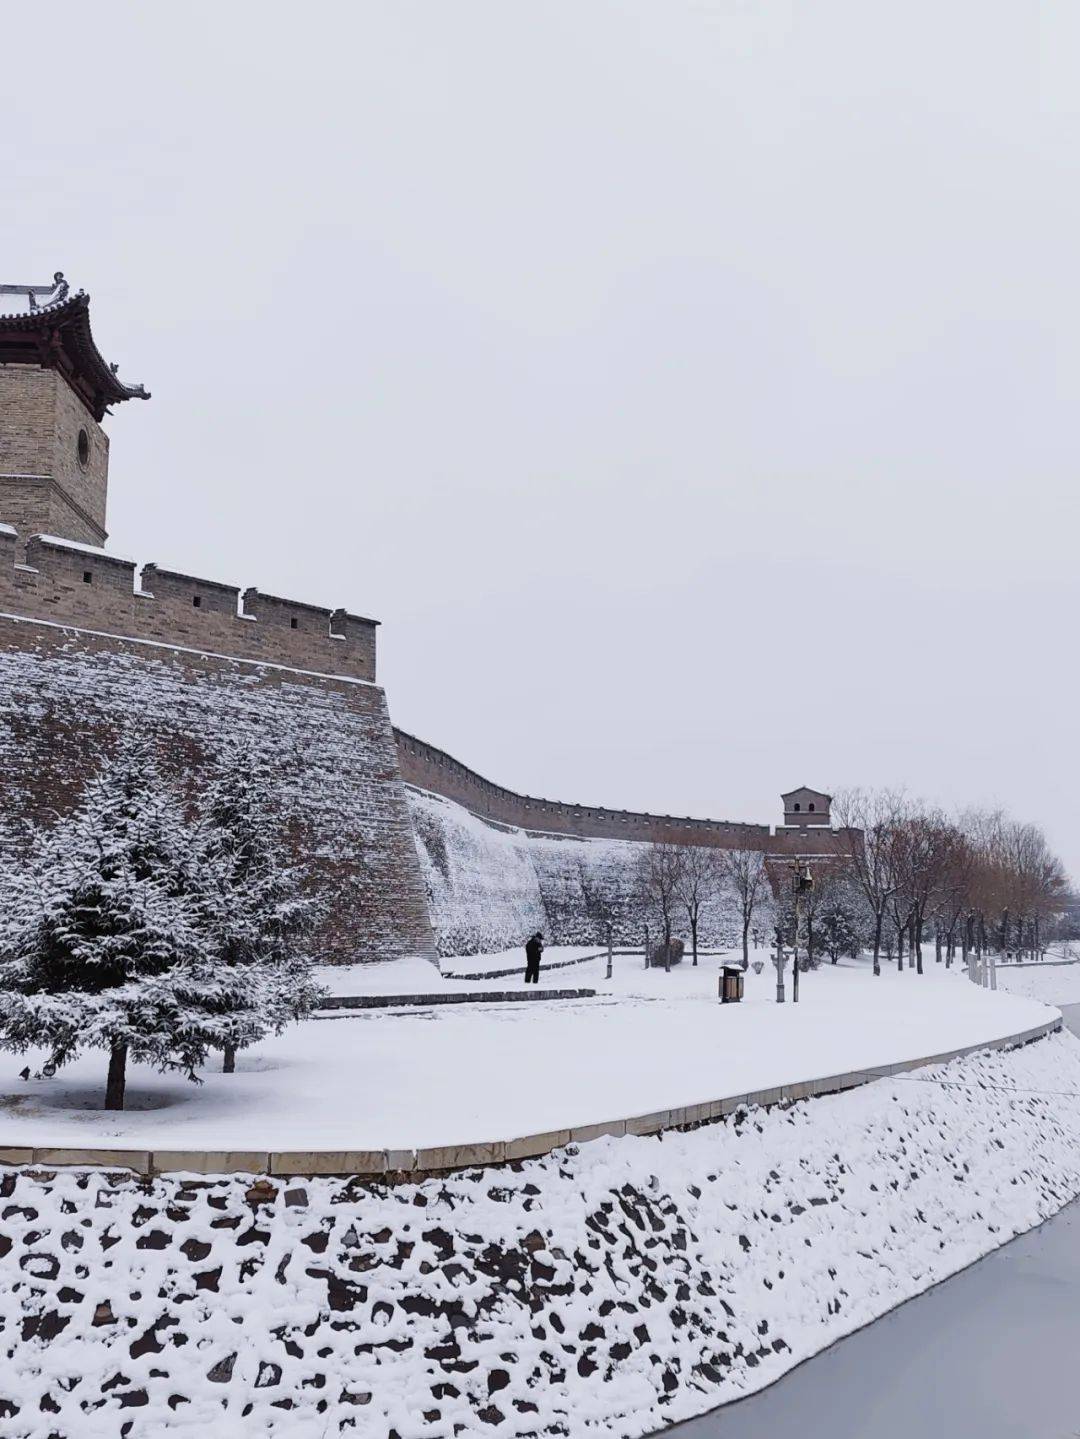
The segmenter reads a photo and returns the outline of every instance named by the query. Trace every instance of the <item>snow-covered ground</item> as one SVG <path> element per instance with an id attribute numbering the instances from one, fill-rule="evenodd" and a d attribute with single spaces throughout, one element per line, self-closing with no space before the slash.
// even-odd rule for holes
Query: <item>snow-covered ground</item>
<path id="1" fill-rule="evenodd" d="M 333 995 L 358 995 L 427 994 L 448 991 L 498 992 L 523 985 L 525 962 L 523 948 L 493 954 L 441 960 L 438 964 L 424 958 L 415 957 L 382 964 L 330 965 L 319 967 L 318 982 Z M 600 954 L 601 946 L 552 947 L 546 951 L 541 972 L 541 988 L 568 988 L 591 987 L 591 981 L 583 978 L 584 974 L 594 975 L 595 970 L 576 962 Z M 457 973 L 495 977 L 463 980 L 454 978 Z M 618 957 L 615 962 L 621 966 L 629 962 L 628 957 Z M 497 972 L 514 969 L 514 975 L 502 977 Z M 634 968 L 644 966 L 640 955 Z M 600 968 L 602 973 L 606 971 L 606 962 Z"/>
<path id="2" fill-rule="evenodd" d="M 337 1180 L 295 1181 L 254 1192 L 247 1178 L 135 1180 L 102 1172 L 7 1172 L 0 1181 L 5 1206 L 0 1248 L 0 1433 L 7 1439 L 116 1439 L 130 1420 L 139 1439 L 180 1432 L 310 1439 L 343 1433 L 437 1439 L 458 1434 L 630 1439 L 762 1388 L 800 1361 L 1053 1214 L 1080 1189 L 1080 1042 L 1065 1034 L 1013 1052 L 969 1056 L 947 1066 L 661 1138 L 604 1139 L 517 1165 L 390 1187 Z M 925 1004 L 944 999 L 935 979 L 921 989 Z M 886 996 L 903 1011 L 900 982 Z"/>
<path id="3" fill-rule="evenodd" d="M 1065 1004 L 1080 1003 L 1080 963 L 1058 963 L 1013 967 L 999 966 L 997 973 L 998 989 L 1010 994 L 1031 998 L 1053 1006 Z"/>
<path id="4" fill-rule="evenodd" d="M 90 1053 L 51 1080 L 20 1081 L 24 1057 L 0 1055 L 0 1145 L 143 1147 L 157 1149 L 378 1149 L 492 1141 L 669 1109 L 849 1070 L 931 1055 L 1008 1035 L 1046 1021 L 1048 1010 L 1032 999 L 981 990 L 960 973 L 930 964 L 924 976 L 887 970 L 876 980 L 864 962 L 827 966 L 802 977 L 801 1003 L 781 1005 L 774 1003 L 775 973 L 747 974 L 745 1003 L 721 1007 L 717 1000 L 718 957 L 707 957 L 696 971 L 687 961 L 670 972 L 644 969 L 641 957 L 617 956 L 611 982 L 602 958 L 560 973 L 600 991 L 593 999 L 482 1006 L 359 1011 L 310 1020 L 240 1055 L 236 1075 L 208 1072 L 201 1087 L 132 1066 L 127 1112 L 103 1113 L 104 1056 Z M 390 986 L 393 993 L 442 986 L 430 965 L 417 959 L 334 976 L 346 988 Z"/>

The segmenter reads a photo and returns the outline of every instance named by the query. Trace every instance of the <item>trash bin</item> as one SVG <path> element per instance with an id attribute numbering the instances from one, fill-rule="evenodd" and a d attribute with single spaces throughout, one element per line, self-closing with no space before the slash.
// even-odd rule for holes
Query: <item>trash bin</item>
<path id="1" fill-rule="evenodd" d="M 724 966 L 720 977 L 719 986 L 720 999 L 723 1004 L 741 1002 L 743 995 L 744 978 L 742 969 L 738 967 Z"/>

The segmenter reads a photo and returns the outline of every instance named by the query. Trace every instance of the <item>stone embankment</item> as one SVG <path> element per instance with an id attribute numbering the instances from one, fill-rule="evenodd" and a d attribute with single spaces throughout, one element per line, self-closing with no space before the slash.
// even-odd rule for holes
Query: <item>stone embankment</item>
<path id="1" fill-rule="evenodd" d="M 762 1387 L 806 1357 L 1047 1217 L 1080 1192 L 1080 1108 L 1060 1092 L 1080 1093 L 1080 1042 L 1056 1036 L 1011 1052 L 985 1052 L 817 1101 L 738 1111 L 710 1128 L 568 1146 L 537 1159 L 393 1184 L 348 1179 L 163 1176 L 144 1178 L 107 1170 L 11 1169 L 0 1178 L 0 1434 L 29 1439 L 76 1433 L 83 1439 L 167 1432 L 174 1427 L 306 1439 L 347 1432 L 440 1438 L 467 1433 L 582 1439 L 599 1431 L 629 1439 Z"/>

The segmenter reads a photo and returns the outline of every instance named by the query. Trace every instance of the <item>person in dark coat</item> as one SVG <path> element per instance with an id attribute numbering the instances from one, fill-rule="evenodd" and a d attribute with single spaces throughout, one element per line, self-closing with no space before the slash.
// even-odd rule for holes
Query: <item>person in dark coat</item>
<path id="1" fill-rule="evenodd" d="M 540 963 L 543 947 L 543 936 L 541 932 L 536 932 L 528 941 L 525 946 L 526 958 L 525 983 L 539 983 Z"/>

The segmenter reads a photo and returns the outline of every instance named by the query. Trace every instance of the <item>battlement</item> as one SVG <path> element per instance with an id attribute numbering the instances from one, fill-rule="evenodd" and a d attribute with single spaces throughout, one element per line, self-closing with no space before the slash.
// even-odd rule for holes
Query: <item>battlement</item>
<path id="1" fill-rule="evenodd" d="M 455 801 L 486 820 L 527 830 L 586 838 L 612 838 L 652 842 L 693 843 L 728 849 L 740 848 L 761 849 L 772 848 L 772 833 L 768 825 L 652 814 L 555 801 L 521 795 L 490 782 L 443 751 L 399 729 L 394 730 L 402 779 L 408 784 Z"/>
<path id="2" fill-rule="evenodd" d="M 150 563 L 142 565 L 87 544 L 43 534 L 31 535 L 25 543 L 25 562 L 18 563 L 20 535 L 12 525 L 0 524 L 0 609 L 15 615 L 240 659 L 371 681 L 376 677 L 376 621 L 338 609 L 331 610 L 169 570 Z"/>

